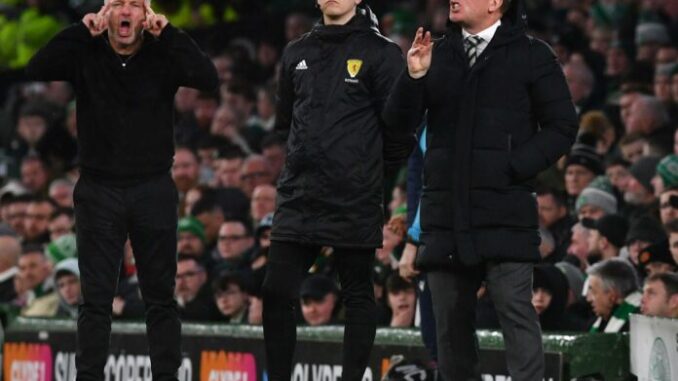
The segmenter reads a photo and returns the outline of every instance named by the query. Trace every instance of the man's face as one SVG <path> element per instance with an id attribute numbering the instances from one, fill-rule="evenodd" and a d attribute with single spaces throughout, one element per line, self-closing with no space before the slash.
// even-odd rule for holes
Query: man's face
<path id="1" fill-rule="evenodd" d="M 138 42 L 142 35 L 143 27 L 142 23 L 146 18 L 146 14 L 144 4 L 144 0 L 110 0 L 110 11 L 108 23 L 108 29 L 109 39 L 120 46 L 126 47 L 134 44 Z"/>
<path id="2" fill-rule="evenodd" d="M 643 140 L 638 140 L 631 143 L 625 145 L 621 145 L 620 148 L 623 158 L 630 163 L 634 163 L 643 156 L 645 141 Z"/>
<path id="3" fill-rule="evenodd" d="M 668 75 L 656 75 L 654 81 L 654 94 L 659 100 L 663 102 L 667 102 L 671 101 L 671 83 L 670 79 Z"/>
<path id="4" fill-rule="evenodd" d="M 219 230 L 218 243 L 218 249 L 221 257 L 228 259 L 241 257 L 242 254 L 253 246 L 254 242 L 252 237 L 248 236 L 245 228 L 241 222 L 224 222 Z"/>
<path id="5" fill-rule="evenodd" d="M 36 160 L 28 160 L 21 165 L 21 176 L 22 184 L 33 193 L 38 193 L 45 189 L 49 180 L 47 172 L 41 162 Z"/>
<path id="6" fill-rule="evenodd" d="M 308 325 L 313 326 L 328 324 L 331 320 L 336 300 L 336 295 L 329 293 L 322 297 L 319 301 L 312 298 L 302 298 L 302 312 L 304 319 Z"/>
<path id="7" fill-rule="evenodd" d="M 620 116 L 623 123 L 625 125 L 627 124 L 627 120 L 631 113 L 631 107 L 634 102 L 638 99 L 639 93 L 628 93 L 630 94 L 625 94 L 620 97 Z"/>
<path id="8" fill-rule="evenodd" d="M 53 199 L 60 207 L 66 207 L 73 208 L 73 197 L 72 195 L 73 191 L 73 187 L 69 185 L 65 184 L 61 184 L 56 186 L 50 187 L 49 193 L 49 197 Z"/>
<path id="9" fill-rule="evenodd" d="M 14 202 L 8 206 L 7 216 L 7 222 L 16 233 L 20 236 L 24 236 L 25 232 L 25 227 L 26 211 L 28 204 L 27 202 Z"/>
<path id="10" fill-rule="evenodd" d="M 27 206 L 25 221 L 25 237 L 30 240 L 38 237 L 48 231 L 49 221 L 53 208 L 51 204 L 47 202 L 32 202 Z"/>
<path id="11" fill-rule="evenodd" d="M 182 254 L 189 255 L 197 257 L 202 257 L 204 250 L 204 245 L 201 239 L 197 236 L 190 232 L 178 232 L 177 248 L 177 252 Z"/>
<path id="12" fill-rule="evenodd" d="M 61 214 L 56 218 L 52 220 L 48 223 L 48 228 L 50 235 L 50 240 L 53 241 L 65 235 L 73 233 L 73 229 L 74 221 L 70 217 L 64 214 Z"/>
<path id="13" fill-rule="evenodd" d="M 204 270 L 193 260 L 182 260 L 177 263 L 177 268 L 175 292 L 177 298 L 183 301 L 184 303 L 192 301 L 198 294 L 201 288 L 206 283 L 206 275 Z"/>
<path id="14" fill-rule="evenodd" d="M 591 306 L 596 316 L 606 319 L 610 316 L 619 299 L 615 291 L 606 289 L 601 279 L 597 276 L 589 276 L 589 287 L 586 295 L 586 299 Z"/>
<path id="15" fill-rule="evenodd" d="M 276 199 L 276 188 L 271 185 L 261 185 L 256 187 L 252 194 L 251 207 L 251 213 L 254 221 L 259 221 L 268 214 L 274 212 Z"/>
<path id="16" fill-rule="evenodd" d="M 232 316 L 237 315 L 244 311 L 247 307 L 249 298 L 248 294 L 241 290 L 238 285 L 231 283 L 226 290 L 220 291 L 215 294 L 215 299 L 217 306 L 222 314 L 225 316 Z"/>
<path id="17" fill-rule="evenodd" d="M 572 97 L 572 101 L 576 104 L 578 104 L 583 101 L 587 98 L 591 91 L 591 87 L 579 74 L 578 70 L 569 65 L 566 65 L 563 71 L 569 89 Z"/>
<path id="18" fill-rule="evenodd" d="M 630 242 L 628 246 L 629 254 L 629 258 L 634 265 L 638 265 L 638 259 L 640 252 L 653 244 L 650 242 L 639 240 L 635 240 Z"/>
<path id="19" fill-rule="evenodd" d="M 624 198 L 627 203 L 634 205 L 638 205 L 645 204 L 650 201 L 650 198 L 653 198 L 653 193 L 649 190 L 644 187 L 635 177 L 631 176 L 629 180 L 627 190 L 624 194 Z"/>
<path id="20" fill-rule="evenodd" d="M 172 168 L 172 176 L 177 188 L 180 192 L 184 193 L 197 184 L 199 177 L 199 166 L 195 155 L 191 152 L 184 149 L 176 151 Z"/>
<path id="21" fill-rule="evenodd" d="M 643 295 L 641 301 L 641 311 L 643 315 L 659 317 L 671 317 L 671 313 L 669 305 L 669 298 L 664 284 L 660 281 L 648 281 L 643 288 Z"/>
<path id="22" fill-rule="evenodd" d="M 242 169 L 241 176 L 241 188 L 246 195 L 251 196 L 254 189 L 259 185 L 272 184 L 272 179 L 270 170 L 267 165 L 266 161 L 262 157 L 262 160 L 251 160 L 245 163 Z"/>
<path id="23" fill-rule="evenodd" d="M 587 218 L 595 220 L 599 219 L 605 215 L 605 211 L 601 208 L 597 206 L 589 204 L 586 204 L 581 207 L 579 211 L 578 216 L 580 221 L 585 218 Z"/>
<path id="24" fill-rule="evenodd" d="M 214 99 L 208 98 L 210 99 L 198 99 L 195 101 L 194 114 L 197 123 L 199 127 L 204 129 L 208 129 L 211 125 L 215 116 L 216 111 L 218 107 L 218 102 Z"/>
<path id="25" fill-rule="evenodd" d="M 47 129 L 47 122 L 41 117 L 36 115 L 36 116 L 30 115 L 32 116 L 23 116 L 18 119 L 17 131 L 19 135 L 29 146 L 34 147 L 44 135 Z"/>
<path id="26" fill-rule="evenodd" d="M 661 222 L 665 225 L 674 220 L 678 218 L 678 209 L 671 207 L 670 200 L 671 196 L 678 196 L 678 190 L 673 190 L 669 191 L 666 191 L 661 194 L 659 198 L 660 202 L 660 212 Z"/>
<path id="27" fill-rule="evenodd" d="M 588 230 L 584 228 L 574 228 L 572 231 L 572 235 L 570 245 L 567 250 L 568 254 L 574 255 L 578 258 L 584 263 L 586 262 L 586 258 L 589 251 L 588 242 Z"/>
<path id="28" fill-rule="evenodd" d="M 414 318 L 416 307 L 416 293 L 414 289 L 410 288 L 411 289 L 401 290 L 394 292 L 387 292 L 387 298 L 388 304 L 393 313 L 394 317 L 401 316 L 405 316 L 404 322 L 407 324 L 407 322 L 412 322 Z"/>
<path id="29" fill-rule="evenodd" d="M 267 161 L 271 170 L 275 177 L 279 176 L 283 169 L 286 158 L 286 152 L 285 148 L 277 145 L 272 145 L 262 150 L 262 154 Z"/>
<path id="30" fill-rule="evenodd" d="M 553 195 L 549 194 L 543 195 L 537 195 L 538 208 L 538 212 L 540 223 L 544 227 L 548 228 L 550 227 L 561 219 L 566 215 L 567 211 L 564 205 L 558 205 Z"/>
<path id="31" fill-rule="evenodd" d="M 47 260 L 43 254 L 39 253 L 27 253 L 20 256 L 18 263 L 19 271 L 19 277 L 26 288 L 30 290 L 33 289 L 44 282 L 50 275 L 51 269 Z"/>
<path id="32" fill-rule="evenodd" d="M 486 22 L 488 15 L 488 11 L 492 5 L 494 10 L 498 9 L 497 3 L 498 4 L 502 3 L 492 0 L 452 0 L 449 2 L 450 8 L 449 18 L 452 22 L 457 23 L 467 28 L 477 26 Z"/>
<path id="33" fill-rule="evenodd" d="M 628 182 L 631 176 L 631 175 L 628 169 L 621 165 L 611 165 L 606 170 L 606 174 L 613 186 L 621 192 L 625 192 L 628 186 Z"/>
<path id="34" fill-rule="evenodd" d="M 241 183 L 241 173 L 243 162 L 242 158 L 236 158 L 232 159 L 221 159 L 217 160 L 216 164 L 217 168 L 216 175 L 217 175 L 219 184 L 223 187 L 240 187 Z"/>
<path id="35" fill-rule="evenodd" d="M 674 260 L 674 262 L 678 263 L 678 233 L 670 233 L 669 236 L 669 246 L 671 254 Z"/>
<path id="36" fill-rule="evenodd" d="M 238 135 L 240 130 L 240 125 L 238 117 L 234 109 L 229 106 L 225 106 L 217 109 L 211 124 L 210 131 L 212 135 L 225 137 L 231 139 Z"/>
<path id="37" fill-rule="evenodd" d="M 612 48 L 607 50 L 606 59 L 607 64 L 606 69 L 607 74 L 611 76 L 618 76 L 623 74 L 628 68 L 629 64 L 629 60 L 623 50 L 619 48 Z"/>
<path id="38" fill-rule="evenodd" d="M 547 290 L 543 288 L 536 288 L 533 292 L 532 303 L 538 315 L 541 315 L 550 305 L 552 298 L 552 294 Z"/>
<path id="39" fill-rule="evenodd" d="M 353 11 L 357 5 L 362 1 L 360 0 L 318 0 L 317 2 L 320 9 L 324 16 L 325 15 L 334 18 L 339 18 Z"/>
<path id="40" fill-rule="evenodd" d="M 603 244 L 602 246 L 603 241 L 602 237 L 599 231 L 594 229 L 590 229 L 588 237 L 588 244 L 587 242 L 589 252 L 588 254 L 592 256 L 602 256 Z"/>
<path id="41" fill-rule="evenodd" d="M 572 196 L 578 196 L 589 183 L 594 179 L 595 175 L 594 173 L 585 167 L 577 164 L 572 164 L 567 167 L 565 175 L 565 187 L 568 194 Z"/>
<path id="42" fill-rule="evenodd" d="M 77 276 L 70 274 L 66 274 L 58 277 L 56 284 L 58 292 L 60 296 L 67 304 L 72 306 L 77 304 L 80 300 L 81 293 L 80 282 Z"/>
<path id="43" fill-rule="evenodd" d="M 224 218 L 222 213 L 218 210 L 213 210 L 196 215 L 195 217 L 201 222 L 205 229 L 205 235 L 208 242 L 214 242 L 216 239 Z"/>

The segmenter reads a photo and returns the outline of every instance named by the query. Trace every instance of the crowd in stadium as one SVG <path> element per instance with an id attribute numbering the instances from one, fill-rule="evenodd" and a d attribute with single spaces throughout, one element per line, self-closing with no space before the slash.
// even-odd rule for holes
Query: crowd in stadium
<path id="1" fill-rule="evenodd" d="M 533 301 L 544 331 L 618 332 L 628 330 L 630 313 L 678 318 L 678 3 L 667 0 L 527 0 L 530 34 L 549 42 L 560 60 L 580 122 L 578 138 L 570 153 L 533 183 L 539 216 L 542 262 L 534 268 Z M 152 0 L 154 11 L 165 14 L 172 24 L 188 31 L 211 56 L 221 83 L 219 93 L 205 93 L 182 87 L 175 97 L 175 129 L 176 151 L 172 174 L 179 195 L 176 294 L 182 321 L 262 324 L 261 286 L 265 272 L 276 196 L 276 182 L 286 160 L 286 136 L 274 131 L 277 64 L 286 43 L 311 30 L 318 15 L 311 1 L 268 1 Z M 101 6 L 101 0 L 0 0 L 0 137 L 0 306 L 5 320 L 20 316 L 77 318 L 80 291 L 74 225 L 73 196 L 78 173 L 77 120 L 72 86 L 63 82 L 26 82 L 21 70 L 33 54 L 59 30 Z M 387 177 L 383 247 L 375 252 L 373 278 L 380 325 L 396 327 L 418 326 L 417 280 L 399 276 L 399 263 L 418 204 L 416 152 L 408 165 Z M 382 32 L 407 52 L 416 27 L 423 24 L 437 37 L 445 32 L 449 5 L 446 1 L 368 1 L 380 20 Z M 332 249 L 325 249 L 301 287 L 299 323 L 313 325 L 342 323 L 341 291 L 337 285 Z M 112 308 L 115 319 L 143 319 L 144 311 L 135 270 L 133 248 L 128 244 L 120 269 L 118 289 Z M 478 293 L 478 328 L 499 329 L 499 322 L 483 286 Z"/>

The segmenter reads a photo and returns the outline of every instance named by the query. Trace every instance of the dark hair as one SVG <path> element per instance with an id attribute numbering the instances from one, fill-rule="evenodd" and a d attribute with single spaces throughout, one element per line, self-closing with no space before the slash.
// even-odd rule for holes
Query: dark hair
<path id="1" fill-rule="evenodd" d="M 194 217 L 207 212 L 213 212 L 217 210 L 221 210 L 221 207 L 217 200 L 216 191 L 213 189 L 205 189 L 202 193 L 201 197 L 196 201 L 191 210 L 190 213 Z"/>
<path id="2" fill-rule="evenodd" d="M 240 95 L 244 97 L 247 101 L 252 102 L 256 102 L 257 98 L 253 87 L 249 83 L 242 81 L 233 81 L 228 87 L 228 92 L 234 95 Z"/>
<path id="3" fill-rule="evenodd" d="M 501 15 L 506 14 L 511 4 L 511 0 L 503 0 L 502 7 L 501 5 L 500 12 L 503 14 Z"/>
<path id="4" fill-rule="evenodd" d="M 197 98 L 199 100 L 212 100 L 219 104 L 221 100 L 220 97 L 220 93 L 217 91 L 202 91 L 198 93 Z"/>
<path id="5" fill-rule="evenodd" d="M 625 135 L 620 139 L 618 143 L 620 147 L 621 146 L 631 144 L 636 142 L 646 140 L 646 139 L 642 134 L 638 133 L 630 133 Z"/>
<path id="6" fill-rule="evenodd" d="M 199 267 L 204 270 L 204 266 L 196 256 L 184 254 L 179 254 L 177 258 L 177 263 L 187 261 L 194 261 L 198 267 Z"/>
<path id="7" fill-rule="evenodd" d="M 228 160 L 241 159 L 245 159 L 247 156 L 243 150 L 238 146 L 231 144 L 223 147 L 219 150 L 218 158 Z"/>
<path id="8" fill-rule="evenodd" d="M 404 278 L 400 277 L 398 273 L 392 273 L 388 278 L 386 282 L 386 288 L 388 293 L 395 293 L 410 290 L 416 290 L 415 284 L 404 279 Z"/>
<path id="9" fill-rule="evenodd" d="M 667 293 L 667 296 L 670 297 L 678 293 L 678 274 L 674 273 L 661 273 L 655 274 L 647 278 L 646 283 L 658 281 L 663 283 Z"/>
<path id="10" fill-rule="evenodd" d="M 279 146 L 285 149 L 287 142 L 285 136 L 278 132 L 274 131 L 268 133 L 262 138 L 261 145 L 262 150 L 275 146 Z"/>
<path id="11" fill-rule="evenodd" d="M 50 222 L 56 219 L 62 215 L 64 215 L 70 218 L 74 218 L 74 209 L 69 207 L 59 207 L 51 214 L 50 218 Z"/>
<path id="12" fill-rule="evenodd" d="M 254 235 L 254 231 L 252 225 L 241 219 L 233 218 L 228 218 L 222 223 L 238 223 L 243 225 L 245 229 L 245 233 L 247 237 L 251 237 Z"/>
<path id="13" fill-rule="evenodd" d="M 235 271 L 227 271 L 218 275 L 218 277 L 213 281 L 212 285 L 212 289 L 214 293 L 228 290 L 229 285 L 233 284 L 239 287 L 241 291 L 249 293 L 249 284 L 248 280 L 243 273 Z"/>
<path id="14" fill-rule="evenodd" d="M 567 207 L 567 199 L 564 193 L 553 188 L 544 186 L 537 189 L 535 193 L 539 196 L 547 196 L 549 195 L 553 197 L 554 201 L 558 207 Z"/>
<path id="15" fill-rule="evenodd" d="M 22 244 L 22 249 L 21 256 L 27 255 L 30 254 L 39 254 L 45 257 L 44 248 L 42 244 L 32 243 L 28 243 L 23 245 Z"/>

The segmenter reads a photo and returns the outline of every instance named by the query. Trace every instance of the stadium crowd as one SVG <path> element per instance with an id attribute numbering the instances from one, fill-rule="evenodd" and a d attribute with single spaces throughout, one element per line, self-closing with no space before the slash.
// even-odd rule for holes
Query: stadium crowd
<path id="1" fill-rule="evenodd" d="M 629 329 L 628 318 L 631 313 L 678 318 L 678 3 L 667 0 L 527 0 L 526 4 L 531 34 L 550 43 L 562 66 L 580 121 L 579 137 L 571 152 L 533 183 L 539 214 L 542 262 L 535 267 L 532 299 L 544 331 L 618 332 Z M 176 296 L 182 320 L 239 324 L 262 324 L 261 285 L 265 271 L 276 196 L 276 183 L 286 160 L 286 136 L 274 130 L 277 65 L 284 45 L 311 30 L 318 15 L 311 1 L 267 1 L 153 0 L 154 9 L 188 32 L 210 53 L 221 83 L 219 93 L 205 93 L 182 87 L 175 97 L 175 135 L 177 147 L 172 173 L 180 198 L 177 253 Z M 59 82 L 26 82 L 21 69 L 35 52 L 60 29 L 101 6 L 101 0 L 0 0 L 0 211 L 0 307 L 5 321 L 17 315 L 76 318 L 81 295 L 74 226 L 73 199 L 78 173 L 77 124 L 71 84 Z M 384 190 L 386 214 L 383 247 L 375 252 L 373 280 L 381 325 L 394 327 L 418 326 L 417 281 L 399 276 L 399 263 L 417 207 L 418 150 L 400 172 L 389 174 Z M 408 51 L 416 26 L 423 25 L 437 37 L 446 32 L 449 4 L 445 1 L 367 1 L 380 18 L 382 33 Z M 318 258 L 301 287 L 300 322 L 311 326 L 342 322 L 341 291 L 337 286 L 332 249 L 326 248 Z M 135 273 L 133 249 L 128 243 L 120 271 L 117 295 L 111 308 L 116 319 L 141 319 L 145 313 Z M 481 287 L 477 314 L 479 328 L 500 328 L 486 290 Z"/>

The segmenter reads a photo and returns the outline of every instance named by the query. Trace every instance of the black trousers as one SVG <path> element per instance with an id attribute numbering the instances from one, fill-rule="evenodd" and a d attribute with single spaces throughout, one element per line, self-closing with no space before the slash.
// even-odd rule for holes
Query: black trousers
<path id="1" fill-rule="evenodd" d="M 263 286 L 263 323 L 267 361 L 268 377 L 270 381 L 289 381 L 291 377 L 293 356 L 296 342 L 296 308 L 299 298 L 300 285 L 319 252 L 321 247 L 274 241 L 270 248 L 266 275 Z M 376 309 L 371 275 L 374 258 L 374 250 L 356 249 L 335 249 L 336 264 L 342 289 L 342 297 L 346 310 L 346 318 L 344 336 L 342 381 L 360 381 L 367 367 L 376 331 Z"/>
<path id="2" fill-rule="evenodd" d="M 178 193 L 171 176 L 167 173 L 136 185 L 122 188 L 104 185 L 93 179 L 81 177 L 74 191 L 74 195 L 79 263 L 83 301 L 79 309 L 76 362 L 77 380 L 103 380 L 105 364 L 109 353 L 112 305 L 123 257 L 124 245 L 129 236 L 135 257 L 140 287 L 145 304 L 146 321 L 153 380 L 176 380 L 181 360 L 180 338 L 181 326 L 174 297 L 175 278 L 176 274 L 177 214 Z"/>
<path id="3" fill-rule="evenodd" d="M 480 380 L 478 345 L 475 329 L 475 317 L 477 300 L 476 293 L 483 279 L 485 279 L 488 291 L 493 302 L 502 328 L 506 349 L 506 356 L 509 373 L 513 381 L 542 381 L 544 371 L 544 360 L 541 333 L 536 312 L 531 303 L 533 264 L 527 263 L 502 262 L 490 263 L 475 267 L 457 267 L 450 271 L 435 271 L 427 274 L 433 303 L 437 335 L 438 365 L 438 381 L 457 381 Z"/>

